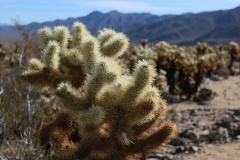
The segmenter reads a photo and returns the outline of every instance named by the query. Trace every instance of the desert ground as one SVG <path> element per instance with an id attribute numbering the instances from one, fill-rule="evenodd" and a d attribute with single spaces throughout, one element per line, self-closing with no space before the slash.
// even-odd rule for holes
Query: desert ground
<path id="1" fill-rule="evenodd" d="M 205 87 L 213 90 L 217 95 L 210 101 L 203 105 L 199 105 L 194 102 L 189 101 L 169 105 L 169 113 L 167 117 L 175 122 L 178 129 L 178 135 L 170 141 L 170 145 L 169 143 L 159 150 L 149 155 L 149 160 L 159 159 L 164 160 L 238 160 L 240 155 L 240 115 L 240 76 L 236 76 L 218 81 L 209 81 L 205 86 Z"/>
<path id="2" fill-rule="evenodd" d="M 205 79 L 202 88 L 207 88 L 213 92 L 211 100 L 200 101 L 201 103 L 192 100 L 188 100 L 177 103 L 168 103 L 168 112 L 165 118 L 175 123 L 177 128 L 177 135 L 157 150 L 148 155 L 148 159 L 153 160 L 235 160 L 239 159 L 240 151 L 240 74 L 225 78 L 221 78 L 217 80 Z M 0 159 L 46 159 L 46 148 L 40 146 L 37 138 L 36 133 L 39 128 L 46 120 L 55 115 L 59 111 L 56 105 L 55 97 L 52 92 L 37 90 L 20 80 L 19 75 L 26 67 L 27 61 L 32 56 L 33 51 L 29 51 L 29 54 L 24 54 L 22 61 L 18 61 L 22 55 L 12 56 L 6 56 L 5 61 L 1 61 L 0 84 L 1 89 L 4 89 L 0 97 Z M 13 49 L 10 45 L 6 50 Z M 15 51 L 8 52 L 19 52 L 16 48 Z M 51 156 L 47 159 L 54 159 Z"/>

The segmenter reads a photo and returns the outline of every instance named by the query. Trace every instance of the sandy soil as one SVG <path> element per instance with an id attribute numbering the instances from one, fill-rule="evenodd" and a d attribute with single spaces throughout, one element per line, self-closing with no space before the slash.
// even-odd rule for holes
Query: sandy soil
<path id="1" fill-rule="evenodd" d="M 174 107 L 179 110 L 183 110 L 197 108 L 205 108 L 224 109 L 235 109 L 240 108 L 240 76 L 233 76 L 235 77 L 230 77 L 227 79 L 222 80 L 218 81 L 211 81 L 207 83 L 205 83 L 205 87 L 209 88 L 217 94 L 218 95 L 214 97 L 214 99 L 209 102 L 208 105 L 205 106 L 201 105 L 196 105 L 196 103 L 192 102 L 183 102 L 178 104 L 170 105 L 169 108 Z"/>
<path id="2" fill-rule="evenodd" d="M 222 144 L 216 145 L 210 144 L 202 147 L 203 151 L 201 153 L 197 153 L 189 155 L 188 155 L 183 159 L 188 160 L 239 160 L 240 158 L 240 140 L 238 140 L 238 141 L 226 144 Z"/>
<path id="3" fill-rule="evenodd" d="M 206 130 L 211 132 L 218 129 L 216 127 L 216 123 L 227 119 L 228 120 L 232 117 L 238 118 L 237 125 L 238 125 L 237 129 L 240 129 L 240 76 L 234 76 L 224 80 L 216 81 L 211 81 L 205 84 L 205 86 L 215 92 L 217 96 L 212 100 L 205 105 L 199 105 L 194 102 L 190 101 L 169 105 L 169 111 L 168 115 L 170 119 L 176 122 L 180 134 L 181 133 L 189 128 L 194 128 L 190 131 L 193 131 L 194 135 L 203 134 Z M 193 143 L 192 138 L 177 136 L 180 140 L 184 139 L 185 146 L 192 146 L 196 145 L 198 148 L 198 150 L 194 152 L 184 151 L 177 154 L 176 150 L 179 146 L 166 145 L 159 151 L 159 158 L 149 158 L 152 160 L 157 160 L 155 159 L 164 160 L 240 160 L 240 139 L 234 138 L 230 140 L 224 140 L 221 142 L 217 140 L 212 142 L 199 142 Z M 228 130 L 230 139 L 230 131 L 232 130 Z M 233 124 L 233 122 L 229 122 L 229 124 Z M 155 154 L 158 154 L 156 151 Z"/>

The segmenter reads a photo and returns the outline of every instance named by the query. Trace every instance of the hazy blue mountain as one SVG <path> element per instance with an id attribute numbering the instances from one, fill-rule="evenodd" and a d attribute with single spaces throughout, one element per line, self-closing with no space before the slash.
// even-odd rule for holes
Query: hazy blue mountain
<path id="1" fill-rule="evenodd" d="M 9 26 L 11 25 L 5 24 L 0 23 L 0 27 L 4 27 Z"/>
<path id="2" fill-rule="evenodd" d="M 143 38 L 147 39 L 151 42 L 157 42 L 163 40 L 171 43 L 180 44 L 194 44 L 199 41 L 205 41 L 212 44 L 223 43 L 227 43 L 232 40 L 236 41 L 240 43 L 240 35 L 239 37 L 240 31 L 240 7 L 229 10 L 225 10 L 210 12 L 206 12 L 195 14 L 191 14 L 175 16 L 160 22 L 161 21 L 150 24 L 144 25 L 139 25 L 134 27 L 121 28 L 121 31 L 125 32 L 131 39 L 132 42 L 138 42 Z"/>
<path id="3" fill-rule="evenodd" d="M 25 25 L 24 26 L 25 29 L 30 32 L 35 32 L 41 28 L 45 26 L 48 26 L 52 28 L 55 26 L 60 25 L 64 25 L 70 28 L 71 30 L 72 25 L 75 21 L 79 21 L 84 23 L 91 32 L 96 35 L 98 30 L 104 28 L 110 28 L 115 29 L 122 26 L 127 26 L 135 24 L 150 24 L 155 22 L 164 20 L 172 17 L 172 15 L 167 15 L 159 16 L 148 13 L 128 13 L 128 14 L 117 12 L 119 11 L 112 11 L 107 13 L 103 13 L 96 11 L 94 11 L 86 16 L 74 18 L 69 18 L 65 20 L 57 20 L 40 23 L 35 22 Z M 11 27 L 1 27 L 0 25 L 0 41 L 12 41 L 19 37 L 19 35 L 17 31 L 14 27 L 10 26 Z"/>
<path id="4" fill-rule="evenodd" d="M 116 11 L 112 11 L 107 13 L 103 13 L 96 11 L 91 13 L 86 16 L 75 18 L 69 18 L 65 20 L 56 20 L 42 23 L 38 23 L 34 22 L 24 26 L 25 29 L 31 32 L 36 32 L 40 28 L 44 26 L 48 26 L 52 28 L 57 25 L 63 25 L 67 26 L 71 29 L 72 24 L 76 21 L 80 21 L 84 23 L 91 32 L 96 35 L 97 30 L 104 28 L 110 28 L 115 29 L 123 32 L 130 38 L 131 42 L 135 43 L 139 43 L 143 39 L 148 39 L 148 41 L 153 43 L 164 40 L 170 43 L 181 44 L 185 45 L 194 44 L 200 41 L 204 41 L 212 44 L 223 43 L 227 43 L 230 41 L 235 41 L 240 43 L 240 7 L 228 10 L 223 10 L 208 12 L 204 12 L 195 14 L 191 13 L 187 13 L 179 15 L 165 15 L 161 16 L 155 15 L 148 13 L 129 13 L 127 14 Z M 7 40 L 12 38 L 16 38 L 17 31 L 14 27 L 8 26 L 0 26 L 0 41 Z"/>

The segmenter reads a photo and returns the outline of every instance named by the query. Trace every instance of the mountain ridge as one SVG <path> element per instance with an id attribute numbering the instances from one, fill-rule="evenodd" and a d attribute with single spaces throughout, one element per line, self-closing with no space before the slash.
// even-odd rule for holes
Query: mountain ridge
<path id="1" fill-rule="evenodd" d="M 122 13 L 115 10 L 105 13 L 94 11 L 85 16 L 63 20 L 58 19 L 53 21 L 49 21 L 41 23 L 34 22 L 23 26 L 23 27 L 30 32 L 35 32 L 39 29 L 45 26 L 53 27 L 59 25 L 64 25 L 70 28 L 75 21 L 79 21 L 85 24 L 90 31 L 96 36 L 98 29 L 111 28 L 123 32 L 129 37 L 132 43 L 140 43 L 141 39 L 147 39 L 151 43 L 155 43 L 159 41 L 168 41 L 166 42 L 182 45 L 190 45 L 195 44 L 199 41 L 204 41 L 211 44 L 228 43 L 233 40 L 240 43 L 240 15 L 240 6 L 232 9 L 226 10 L 211 11 L 198 13 L 187 13 L 179 15 L 164 15 L 160 16 L 149 13 Z M 8 32 L 13 38 L 17 31 L 11 26 L 0 27 L 0 42 L 2 40 L 1 36 L 7 35 Z"/>

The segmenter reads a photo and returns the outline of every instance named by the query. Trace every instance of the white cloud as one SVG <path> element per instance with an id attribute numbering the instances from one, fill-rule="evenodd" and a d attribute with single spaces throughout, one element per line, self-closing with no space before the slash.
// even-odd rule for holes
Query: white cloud
<path id="1" fill-rule="evenodd" d="M 142 11 L 155 12 L 168 11 L 172 11 L 178 9 L 178 8 L 163 7 L 155 6 L 152 5 L 148 3 L 143 2 L 131 1 L 123 0 L 119 1 L 105 0 L 106 1 L 100 0 L 94 0 L 96 1 L 92 1 L 80 2 L 80 5 L 85 5 L 90 7 L 94 7 L 106 9 L 124 10 L 125 11 Z"/>

